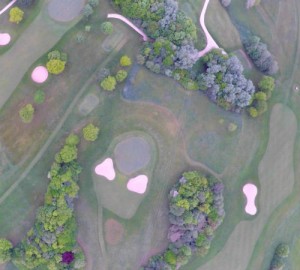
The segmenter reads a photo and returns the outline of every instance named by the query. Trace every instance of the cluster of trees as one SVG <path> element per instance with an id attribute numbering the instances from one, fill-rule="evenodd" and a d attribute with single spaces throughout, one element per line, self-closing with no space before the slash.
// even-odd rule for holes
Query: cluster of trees
<path id="1" fill-rule="evenodd" d="M 270 99 L 274 90 L 275 85 L 275 81 L 273 77 L 268 76 L 264 76 L 261 80 L 258 85 L 258 91 L 254 94 L 251 106 L 248 110 L 248 114 L 249 113 L 251 117 L 255 118 L 260 115 L 261 115 L 267 111 L 268 107 L 267 101 Z"/>
<path id="2" fill-rule="evenodd" d="M 86 20 L 90 19 L 91 15 L 94 13 L 94 9 L 99 5 L 99 0 L 88 0 L 88 2 L 84 7 L 82 13 L 83 11 L 83 15 Z"/>
<path id="3" fill-rule="evenodd" d="M 186 264 L 194 253 L 203 256 L 207 254 L 216 229 L 220 226 L 225 216 L 223 198 L 223 191 L 224 187 L 222 183 L 214 179 L 208 178 L 196 171 L 190 171 L 184 173 L 182 177 L 176 185 L 171 190 L 169 194 L 169 221 L 171 225 L 168 232 L 169 245 L 166 251 L 162 254 L 153 256 L 143 268 L 145 270 L 172 269 L 177 269 Z"/>
<path id="4" fill-rule="evenodd" d="M 210 99 L 225 109 L 237 112 L 251 104 L 252 99 L 255 92 L 255 88 L 251 80 L 246 79 L 243 74 L 243 66 L 237 57 L 233 55 L 223 55 L 219 50 L 215 50 L 202 57 L 205 64 L 205 72 L 200 74 L 197 79 L 201 90 L 205 90 Z"/>
<path id="5" fill-rule="evenodd" d="M 19 24 L 23 19 L 24 15 L 24 11 L 18 7 L 14 7 L 10 9 L 9 14 L 9 21 L 13 23 Z"/>
<path id="6" fill-rule="evenodd" d="M 14 264 L 20 269 L 47 269 L 51 270 L 68 269 L 83 269 L 85 264 L 85 259 L 81 249 L 76 243 L 76 221 L 74 215 L 74 200 L 78 195 L 79 187 L 77 183 L 81 169 L 77 161 L 77 146 L 79 139 L 77 135 L 71 134 L 66 140 L 64 146 L 55 157 L 55 161 L 52 165 L 49 175 L 50 179 L 43 206 L 39 208 L 34 225 L 25 238 L 14 248 L 8 243 L 2 242 L 5 240 L 0 240 L 0 259 L 5 262 L 11 258 Z"/>
<path id="7" fill-rule="evenodd" d="M 253 62 L 256 67 L 262 72 L 268 75 L 272 75 L 277 73 L 278 71 L 278 65 L 277 61 L 275 61 L 273 56 L 272 55 L 268 50 L 268 48 L 266 44 L 262 42 L 260 38 L 256 36 L 248 36 L 250 37 L 244 39 L 243 41 L 243 45 L 245 49 L 246 52 Z"/>
<path id="8" fill-rule="evenodd" d="M 130 58 L 126 55 L 125 55 L 120 58 L 120 59 L 119 63 L 122 68 L 115 73 L 115 76 L 111 75 L 109 70 L 107 69 L 102 70 L 100 75 L 99 73 L 100 86 L 107 91 L 111 91 L 115 90 L 117 83 L 121 83 L 122 82 L 127 78 L 128 74 L 128 73 L 124 68 L 128 67 L 132 65 L 132 62 Z"/>
<path id="9" fill-rule="evenodd" d="M 67 62 L 67 54 L 59 51 L 57 50 L 55 50 L 48 53 L 48 62 L 46 63 L 46 67 L 49 73 L 57 75 L 63 72 L 65 68 L 65 66 Z"/>
<path id="10" fill-rule="evenodd" d="M 156 73 L 166 74 L 168 76 L 175 76 L 174 70 L 179 69 L 189 70 L 195 63 L 198 59 L 197 55 L 198 51 L 194 48 L 194 42 L 197 38 L 197 32 L 196 27 L 190 18 L 186 16 L 183 12 L 178 9 L 178 2 L 174 0 L 139 0 L 135 1 L 125 0 L 112 0 L 122 11 L 124 15 L 135 20 L 135 22 L 145 29 L 148 36 L 152 38 L 154 42 L 149 42 L 145 43 L 141 55 L 139 55 L 139 62 L 146 65 L 146 67 Z"/>
<path id="11" fill-rule="evenodd" d="M 290 250 L 288 245 L 283 243 L 280 243 L 276 248 L 271 262 L 269 270 L 282 270 L 285 266 L 285 260 L 289 255 Z"/>

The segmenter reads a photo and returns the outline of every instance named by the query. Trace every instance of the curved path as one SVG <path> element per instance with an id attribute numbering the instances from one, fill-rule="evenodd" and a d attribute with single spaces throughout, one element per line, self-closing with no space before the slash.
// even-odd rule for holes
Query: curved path
<path id="1" fill-rule="evenodd" d="M 16 3 L 17 0 L 13 0 L 8 4 L 0 11 L 0 15 L 1 15 L 6 11 L 12 6 Z"/>
<path id="2" fill-rule="evenodd" d="M 144 41 L 147 41 L 148 39 L 147 35 L 141 30 L 125 17 L 119 14 L 109 14 L 108 13 L 107 18 L 113 18 L 118 19 L 122 21 L 128 25 L 132 28 L 142 36 Z"/>
<path id="3" fill-rule="evenodd" d="M 211 0 L 205 0 L 205 2 L 202 10 L 200 16 L 199 21 L 202 28 L 205 34 L 207 42 L 207 44 L 205 48 L 203 50 L 199 51 L 198 56 L 199 58 L 203 56 L 208 52 L 213 49 L 218 49 L 220 48 L 216 42 L 214 40 L 208 31 L 205 24 L 205 16 L 209 2 Z"/>

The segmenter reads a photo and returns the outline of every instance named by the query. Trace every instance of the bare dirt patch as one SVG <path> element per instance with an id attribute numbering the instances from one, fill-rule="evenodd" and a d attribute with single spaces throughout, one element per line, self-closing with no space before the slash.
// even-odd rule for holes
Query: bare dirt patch
<path id="1" fill-rule="evenodd" d="M 116 245 L 123 239 L 124 233 L 124 229 L 122 224 L 121 224 L 117 221 L 113 219 L 108 219 L 105 223 L 104 227 L 105 235 L 105 239 L 108 245 Z"/>
<path id="2" fill-rule="evenodd" d="M 81 12 L 86 1 L 82 0 L 52 0 L 48 5 L 48 13 L 51 18 L 56 21 L 61 22 L 67 22 L 71 21 L 81 14 Z"/>

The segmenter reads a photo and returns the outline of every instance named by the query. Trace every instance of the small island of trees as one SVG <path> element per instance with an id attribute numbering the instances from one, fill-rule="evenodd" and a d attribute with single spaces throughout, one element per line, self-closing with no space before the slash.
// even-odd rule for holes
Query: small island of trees
<path id="1" fill-rule="evenodd" d="M 219 181 L 210 177 L 207 177 L 197 171 L 184 172 L 177 185 L 176 183 L 169 193 L 169 221 L 171 225 L 168 231 L 168 238 L 170 242 L 167 249 L 164 253 L 152 257 L 143 269 L 146 270 L 169 269 L 178 269 L 189 262 L 190 257 L 194 254 L 202 256 L 206 255 L 209 250 L 211 242 L 214 236 L 214 232 L 221 224 L 225 216 L 223 198 L 223 184 Z"/>

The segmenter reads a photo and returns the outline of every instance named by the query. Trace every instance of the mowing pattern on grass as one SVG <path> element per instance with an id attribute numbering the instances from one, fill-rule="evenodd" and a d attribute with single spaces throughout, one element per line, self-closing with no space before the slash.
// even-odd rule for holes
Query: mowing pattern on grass
<path id="1" fill-rule="evenodd" d="M 83 8 L 85 1 L 86 0 L 51 0 L 49 4 L 48 5 L 48 11 L 49 15 L 52 19 L 57 21 L 60 22 L 67 22 L 71 21 L 81 14 L 80 13 Z"/>
<path id="2" fill-rule="evenodd" d="M 218 255 L 206 264 L 199 268 L 199 270 L 204 270 L 219 269 L 220 265 L 224 269 L 246 270 L 253 251 L 259 237 L 271 214 L 274 210 L 292 191 L 294 183 L 293 156 L 293 150 L 297 128 L 297 124 L 295 116 L 291 110 L 281 104 L 276 104 L 272 111 L 270 123 L 270 135 L 267 150 L 259 166 L 260 193 L 259 198 L 259 204 L 260 212 L 254 220 L 250 221 L 243 221 L 238 224 L 224 247 Z"/>

